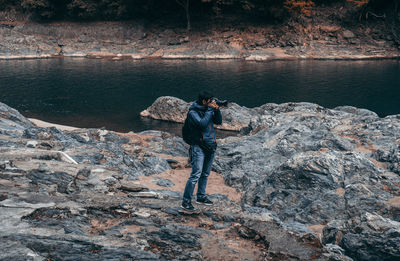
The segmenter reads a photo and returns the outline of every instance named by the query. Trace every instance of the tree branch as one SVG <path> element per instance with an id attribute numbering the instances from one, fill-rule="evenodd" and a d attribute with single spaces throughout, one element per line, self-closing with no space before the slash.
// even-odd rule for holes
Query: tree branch
<path id="1" fill-rule="evenodd" d="M 185 8 L 185 6 L 184 2 L 179 0 L 175 0 L 176 2 L 184 8 Z"/>
<path id="2" fill-rule="evenodd" d="M 382 15 L 378 15 L 370 11 L 367 11 L 366 14 L 366 19 L 368 19 L 368 15 L 370 14 L 377 18 L 386 18 L 386 14 L 385 13 Z"/>

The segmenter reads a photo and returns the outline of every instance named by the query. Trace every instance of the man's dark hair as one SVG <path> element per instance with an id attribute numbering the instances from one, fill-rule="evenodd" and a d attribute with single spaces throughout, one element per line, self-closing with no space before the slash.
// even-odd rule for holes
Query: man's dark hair
<path id="1" fill-rule="evenodd" d="M 202 104 L 203 99 L 204 100 L 208 101 L 210 99 L 214 97 L 212 94 L 206 91 L 203 91 L 199 93 L 197 102 L 198 104 Z"/>

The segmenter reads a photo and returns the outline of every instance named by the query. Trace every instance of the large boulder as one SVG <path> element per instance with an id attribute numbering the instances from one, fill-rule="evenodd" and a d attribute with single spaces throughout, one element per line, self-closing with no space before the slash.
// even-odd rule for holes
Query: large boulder
<path id="1" fill-rule="evenodd" d="M 190 104 L 178 98 L 168 96 L 164 96 L 158 98 L 152 105 L 145 110 L 141 112 L 140 116 L 146 117 L 150 117 L 154 119 L 161 120 L 183 123 L 185 119 L 190 106 Z M 245 128 L 249 125 L 251 118 L 255 116 L 257 113 L 255 110 L 240 106 L 235 103 L 229 103 L 227 107 L 221 107 L 221 112 L 223 116 L 223 121 L 222 125 L 215 125 L 216 128 L 226 130 L 239 131 Z"/>
<path id="2" fill-rule="evenodd" d="M 146 117 L 150 117 L 154 119 L 183 123 L 189 108 L 190 104 L 178 98 L 168 96 L 164 96 L 156 99 L 156 101 L 149 107 L 145 110 L 140 113 L 141 116 Z"/>

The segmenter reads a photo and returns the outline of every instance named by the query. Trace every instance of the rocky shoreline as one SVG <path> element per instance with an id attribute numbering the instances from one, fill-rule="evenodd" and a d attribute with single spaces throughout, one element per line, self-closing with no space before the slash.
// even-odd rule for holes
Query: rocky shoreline
<path id="1" fill-rule="evenodd" d="M 226 128 L 241 130 L 241 135 L 220 140 L 208 192 L 215 202 L 215 206 L 202 208 L 199 216 L 186 216 L 178 213 L 184 182 L 190 171 L 187 161 L 187 146 L 181 138 L 165 132 L 118 133 L 101 129 L 60 129 L 53 127 L 39 127 L 5 104 L 0 103 L 0 249 L 0 259 L 21 260 L 107 260 L 112 259 L 155 260 L 246 260 L 396 260 L 400 258 L 400 149 L 400 116 L 396 115 L 380 118 L 373 112 L 348 106 L 328 109 L 309 103 L 268 104 L 251 109 L 232 104 L 222 112 L 226 117 Z M 175 111 L 177 121 L 183 117 L 187 103 L 172 97 L 161 97 L 149 110 L 160 119 L 173 120 L 170 114 L 156 104 L 180 104 L 183 110 Z M 239 126 L 237 118 L 246 113 L 251 115 L 250 121 Z"/>
<path id="2" fill-rule="evenodd" d="M 242 206 L 250 206 L 274 212 L 286 226 L 299 229 L 305 225 L 317 234 L 325 244 L 330 243 L 341 246 L 347 254 L 356 260 L 394 260 L 400 256 L 398 251 L 391 252 L 399 245 L 400 171 L 399 159 L 400 145 L 400 115 L 395 115 L 379 118 L 375 113 L 368 110 L 345 106 L 329 109 L 311 103 L 287 103 L 283 104 L 268 104 L 250 109 L 233 104 L 221 110 L 227 124 L 221 128 L 240 131 L 244 136 L 226 138 L 221 140 L 215 161 L 215 170 L 223 176 L 226 183 L 243 192 Z M 172 97 L 160 97 L 144 112 L 150 112 L 153 118 L 181 122 L 189 105 L 183 101 Z M 166 106 L 174 106 L 175 117 L 170 114 Z M 238 128 L 238 123 L 245 118 L 251 119 L 247 125 L 242 121 L 242 126 Z M 375 226 L 370 223 L 379 221 L 382 226 Z M 377 235 L 385 235 L 383 240 L 378 239 Z"/>
<path id="3" fill-rule="evenodd" d="M 392 38 L 386 35 L 379 26 L 371 26 L 371 28 L 357 27 L 349 29 L 329 22 L 316 24 L 295 24 L 275 26 L 270 25 L 262 26 L 247 26 L 241 29 L 221 26 L 197 31 L 188 32 L 182 29 L 174 29 L 154 27 L 147 27 L 141 22 L 104 22 L 82 23 L 64 22 L 42 23 L 10 21 L 0 21 L 0 60 L 19 59 L 69 57 L 106 58 L 115 60 L 126 59 L 136 60 L 141 59 L 239 59 L 249 61 L 291 60 L 300 59 L 358 60 L 369 59 L 398 59 L 400 55 L 400 50 Z"/>

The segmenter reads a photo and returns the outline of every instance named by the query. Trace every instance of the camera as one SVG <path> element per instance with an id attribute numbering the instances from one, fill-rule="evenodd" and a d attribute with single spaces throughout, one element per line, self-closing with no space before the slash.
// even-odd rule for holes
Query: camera
<path id="1" fill-rule="evenodd" d="M 221 100 L 217 98 L 213 98 L 212 102 L 213 101 L 215 101 L 217 105 L 221 107 L 222 105 L 222 107 L 226 107 L 228 105 L 228 101 L 226 100 Z"/>

